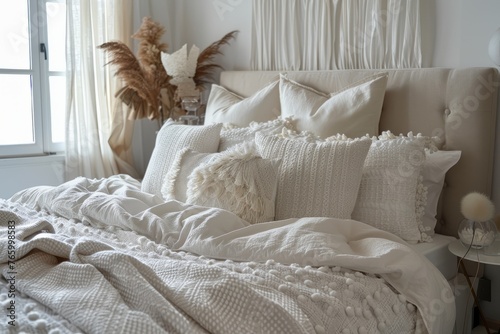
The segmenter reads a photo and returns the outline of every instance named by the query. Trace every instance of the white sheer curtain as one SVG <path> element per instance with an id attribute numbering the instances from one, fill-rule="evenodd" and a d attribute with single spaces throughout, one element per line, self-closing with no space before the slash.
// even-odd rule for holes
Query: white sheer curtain
<path id="1" fill-rule="evenodd" d="M 129 41 L 132 33 L 132 27 L 131 0 L 72 0 L 67 2 L 67 68 L 66 155 L 66 179 L 71 179 L 78 176 L 84 176 L 94 178 L 104 177 L 115 174 L 128 167 L 130 172 L 134 176 L 134 168 L 121 159 L 127 156 L 125 139 L 125 146 L 121 145 L 121 151 L 116 156 L 108 142 L 113 131 L 115 138 L 123 137 L 123 131 L 130 131 L 131 125 L 122 117 L 121 104 L 117 104 L 114 95 L 120 83 L 113 77 L 113 69 L 109 66 L 105 66 L 106 60 L 103 50 L 98 49 L 98 45 L 111 40 Z"/>
<path id="2" fill-rule="evenodd" d="M 253 0 L 252 54 L 250 67 L 255 70 L 297 70 L 393 68 L 421 67 L 420 0 Z"/>

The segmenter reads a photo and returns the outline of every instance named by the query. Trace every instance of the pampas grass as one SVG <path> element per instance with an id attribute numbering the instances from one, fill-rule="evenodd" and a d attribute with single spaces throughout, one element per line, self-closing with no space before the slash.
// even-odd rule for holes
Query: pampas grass
<path id="1" fill-rule="evenodd" d="M 472 192 L 463 197 L 461 203 L 461 212 L 465 218 L 474 221 L 478 222 L 482 222 L 490 220 L 494 217 L 495 212 L 495 208 L 493 203 L 488 197 L 483 194 L 476 192 Z"/>
<path id="2" fill-rule="evenodd" d="M 169 45 L 160 41 L 165 31 L 164 27 L 147 16 L 142 21 L 140 29 L 131 37 L 139 41 L 139 49 L 137 58 L 125 43 L 118 41 L 113 41 L 101 44 L 99 48 L 107 52 L 110 58 L 108 63 L 116 67 L 115 75 L 124 81 L 124 86 L 116 92 L 115 96 L 132 109 L 129 119 L 135 119 L 148 118 L 152 120 L 160 120 L 163 124 L 163 120 L 174 115 L 175 111 L 180 108 L 180 102 L 175 100 L 175 93 L 176 87 L 169 82 L 172 78 L 165 70 L 161 62 L 161 52 L 167 52 Z M 214 56 L 222 53 L 219 48 L 229 43 L 231 39 L 235 38 L 236 30 L 227 34 L 220 40 L 213 43 L 200 53 L 194 80 L 201 92 L 208 83 L 214 82 L 212 76 L 215 70 L 222 67 L 214 63 Z"/>
<path id="3" fill-rule="evenodd" d="M 206 48 L 199 54 L 197 67 L 196 72 L 194 78 L 195 84 L 199 87 L 211 84 L 214 80 L 213 76 L 218 69 L 222 69 L 222 67 L 214 62 L 214 58 L 218 55 L 222 55 L 221 46 L 229 44 L 231 40 L 235 38 L 237 31 L 232 31 L 224 36 L 219 40 L 213 43 Z"/>
<path id="4" fill-rule="evenodd" d="M 165 43 L 161 43 L 160 40 L 165 31 L 162 26 L 148 17 L 144 18 L 140 29 L 131 37 L 140 41 L 138 56 L 137 58 L 132 51 L 125 43 L 118 41 L 114 41 L 101 44 L 99 47 L 107 52 L 111 58 L 108 64 L 114 65 L 116 69 L 115 75 L 124 81 L 124 86 L 114 94 L 133 110 L 128 119 L 139 119 L 143 118 L 156 119 L 162 118 L 160 106 L 161 104 L 161 90 L 165 89 L 173 94 L 175 88 L 170 88 L 169 80 L 171 79 L 163 68 L 160 57 L 161 51 L 166 51 L 169 46 Z"/>

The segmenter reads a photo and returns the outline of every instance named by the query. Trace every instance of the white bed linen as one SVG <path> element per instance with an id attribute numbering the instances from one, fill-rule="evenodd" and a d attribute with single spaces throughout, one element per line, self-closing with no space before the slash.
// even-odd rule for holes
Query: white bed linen
<path id="1" fill-rule="evenodd" d="M 28 189 L 15 195 L 11 200 L 21 202 L 30 207 L 106 229 L 130 230 L 172 250 L 185 251 L 211 258 L 264 263 L 271 261 L 284 265 L 322 267 L 331 271 L 338 267 L 347 268 L 364 273 L 380 275 L 407 300 L 416 305 L 430 333 L 445 333 L 453 326 L 455 315 L 454 299 L 449 284 L 440 272 L 427 259 L 411 249 L 400 238 L 357 221 L 326 218 L 302 218 L 250 225 L 233 214 L 224 210 L 187 205 L 176 201 L 163 202 L 159 197 L 140 192 L 140 183 L 129 177 L 121 175 L 99 180 L 79 178 L 58 187 L 41 187 Z M 87 239 L 81 246 L 84 253 L 95 247 L 103 251 L 102 246 L 91 245 Z M 321 298 L 312 294 L 308 300 L 297 296 L 299 304 L 303 301 L 319 303 Z M 55 242 L 69 236 L 52 237 L 45 236 Z M 40 233 L 50 228 L 45 226 L 35 232 Z M 6 262 L 6 252 L 2 252 L 2 262 Z M 374 296 L 365 298 L 372 301 L 378 299 Z M 83 258 L 72 250 L 71 255 Z M 322 328 L 312 324 L 317 332 Z M 346 309 L 347 318 L 351 316 L 350 311 Z M 22 257 L 24 252 L 18 251 L 18 256 Z M 197 307 L 189 304 L 190 310 Z"/>
<path id="2" fill-rule="evenodd" d="M 432 235 L 433 242 L 424 242 L 416 244 L 410 244 L 410 247 L 425 257 L 437 267 L 447 280 L 454 278 L 457 274 L 457 263 L 456 256 L 451 253 L 448 249 L 449 243 L 457 239 L 453 237 L 439 234 Z"/>

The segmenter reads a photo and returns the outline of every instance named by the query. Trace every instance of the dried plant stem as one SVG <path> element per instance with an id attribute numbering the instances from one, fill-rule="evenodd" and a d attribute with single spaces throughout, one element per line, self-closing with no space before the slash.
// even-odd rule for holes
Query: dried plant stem
<path id="1" fill-rule="evenodd" d="M 113 41 L 101 44 L 99 47 L 109 54 L 110 59 L 108 63 L 116 67 L 115 75 L 123 80 L 124 86 L 114 94 L 118 98 L 132 110 L 128 119 L 135 119 L 148 118 L 152 120 L 158 120 L 162 123 L 167 118 L 173 116 L 176 110 L 180 108 L 179 102 L 175 100 L 176 87 L 169 82 L 173 78 L 167 74 L 161 62 L 161 52 L 167 52 L 168 45 L 160 40 L 165 31 L 164 27 L 147 16 L 143 20 L 141 28 L 131 37 L 140 40 L 137 58 L 125 43 L 118 41 Z M 222 68 L 214 62 L 214 57 L 218 54 L 222 54 L 220 48 L 228 43 L 235 37 L 236 30 L 227 34 L 220 40 L 213 43 L 199 54 L 194 80 L 197 86 L 201 90 L 208 84 L 212 83 L 215 70 Z"/>

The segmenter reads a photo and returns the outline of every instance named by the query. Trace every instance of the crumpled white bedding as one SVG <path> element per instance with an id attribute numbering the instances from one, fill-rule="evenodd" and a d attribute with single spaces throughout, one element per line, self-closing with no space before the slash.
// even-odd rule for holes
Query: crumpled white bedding
<path id="1" fill-rule="evenodd" d="M 218 209 L 193 206 L 174 201 L 163 202 L 158 197 L 141 192 L 139 182 L 127 176 L 119 175 L 99 180 L 79 178 L 57 187 L 35 187 L 19 192 L 8 201 L 0 200 L 2 235 L 6 235 L 7 221 L 16 221 L 16 259 L 17 325 L 27 332 L 56 329 L 63 333 L 79 331 L 89 332 L 156 333 L 168 332 L 255 333 L 369 333 L 373 332 L 410 333 L 418 332 L 447 333 L 453 328 L 455 309 L 453 294 L 446 280 L 426 258 L 416 253 L 399 238 L 356 221 L 327 218 L 301 218 L 251 225 L 229 212 Z M 5 306 L 12 300 L 8 295 L 7 236 L 0 240 L 0 261 L 4 278 L 0 301 Z M 13 330 L 5 320 L 0 329 Z"/>

